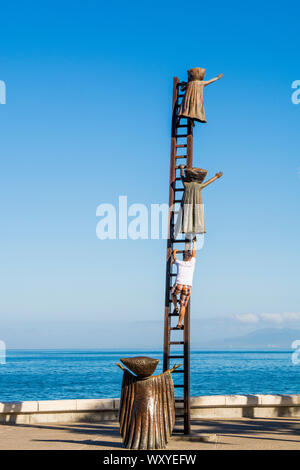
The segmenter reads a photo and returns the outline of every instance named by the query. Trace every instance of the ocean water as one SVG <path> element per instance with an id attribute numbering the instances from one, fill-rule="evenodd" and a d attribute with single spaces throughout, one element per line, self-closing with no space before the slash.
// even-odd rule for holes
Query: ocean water
<path id="1" fill-rule="evenodd" d="M 111 351 L 89 350 L 11 350 L 7 352 L 6 364 L 0 364 L 0 401 L 48 400 L 53 399 L 108 398 L 119 397 L 122 377 L 122 372 L 115 364 L 122 357 L 129 357 L 137 355 L 145 355 L 161 359 L 155 373 L 162 373 L 162 353 L 158 351 Z M 218 351 L 191 351 L 191 396 L 229 394 L 291 394 L 300 393 L 300 366 L 292 363 L 290 351 L 271 352 L 261 351 L 226 352 Z M 173 374 L 174 383 L 180 383 L 183 379 L 182 374 Z M 180 392 L 176 389 L 176 395 L 180 397 Z"/>

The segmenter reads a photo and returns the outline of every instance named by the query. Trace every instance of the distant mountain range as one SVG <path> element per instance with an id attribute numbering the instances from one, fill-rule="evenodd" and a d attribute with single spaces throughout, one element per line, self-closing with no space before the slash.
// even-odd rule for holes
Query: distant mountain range
<path id="1" fill-rule="evenodd" d="M 67 348 L 76 349 L 80 348 L 113 349 L 156 349 L 161 350 L 163 346 L 163 319 L 158 320 L 111 322 L 92 321 L 78 322 L 54 322 L 42 323 L 18 322 L 13 325 L 1 325 L 0 332 L 0 339 L 5 338 L 7 349 L 44 349 Z M 280 349 L 290 350 L 292 342 L 300 338 L 300 321 L 294 322 L 287 327 L 283 325 L 271 325 L 261 320 L 256 324 L 238 321 L 234 316 L 199 317 L 197 318 L 191 317 L 191 345 L 192 349 L 223 350 L 240 349 L 244 350 L 265 349 L 271 350 Z M 172 337 L 173 341 L 182 341 L 182 332 L 172 331 Z"/>
<path id="2" fill-rule="evenodd" d="M 265 328 L 253 331 L 242 336 L 220 339 L 193 345 L 193 348 L 198 347 L 202 349 L 269 349 L 271 350 L 276 349 L 291 349 L 292 342 L 296 340 L 300 340 L 300 329 L 283 328 L 277 327 L 279 328 Z"/>

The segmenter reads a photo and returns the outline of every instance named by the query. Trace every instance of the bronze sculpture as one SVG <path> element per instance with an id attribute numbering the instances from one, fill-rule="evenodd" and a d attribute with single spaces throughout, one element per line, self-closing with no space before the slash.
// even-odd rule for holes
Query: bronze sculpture
<path id="1" fill-rule="evenodd" d="M 184 174 L 184 165 L 180 165 L 181 178 L 184 186 L 184 192 L 175 228 L 175 239 L 179 233 L 185 233 L 188 239 L 192 239 L 197 234 L 206 234 L 204 218 L 204 211 L 202 199 L 202 190 L 214 181 L 221 177 L 224 173 L 218 172 L 214 177 L 203 183 L 208 171 L 200 168 L 187 168 Z"/>
<path id="2" fill-rule="evenodd" d="M 175 410 L 174 387 L 171 373 L 180 365 L 176 365 L 171 369 L 157 376 L 151 376 L 157 366 L 158 360 L 142 356 L 130 358 L 122 358 L 121 361 L 131 370 L 128 370 L 120 364 L 116 364 L 123 370 L 123 376 L 119 415 L 120 431 L 125 448 L 136 449 L 163 449 L 166 445 L 174 427 L 175 417 Z"/>
<path id="3" fill-rule="evenodd" d="M 208 80 L 204 80 L 205 72 L 205 68 L 193 68 L 188 71 L 188 82 L 184 82 L 181 86 L 181 90 L 186 92 L 185 93 L 178 116 L 184 118 L 188 118 L 193 121 L 195 120 L 203 123 L 207 122 L 204 108 L 203 97 L 203 90 L 205 86 L 218 80 L 224 75 L 220 74 L 216 77 L 212 79 Z"/>

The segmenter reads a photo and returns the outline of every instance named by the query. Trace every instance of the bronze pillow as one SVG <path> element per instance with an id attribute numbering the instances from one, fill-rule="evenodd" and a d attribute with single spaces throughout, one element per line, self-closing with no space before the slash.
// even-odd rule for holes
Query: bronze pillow
<path id="1" fill-rule="evenodd" d="M 127 358 L 122 358 L 120 359 L 123 364 L 132 372 L 139 377 L 147 377 L 151 376 L 154 372 L 156 368 L 159 361 L 159 360 L 144 356 L 135 356 L 137 357 Z"/>

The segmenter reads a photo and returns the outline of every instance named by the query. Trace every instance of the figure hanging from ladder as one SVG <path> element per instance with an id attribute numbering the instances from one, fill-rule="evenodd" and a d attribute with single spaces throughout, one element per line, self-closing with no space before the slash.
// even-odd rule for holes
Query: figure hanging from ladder
<path id="1" fill-rule="evenodd" d="M 193 245 L 192 254 L 189 250 L 185 250 L 184 255 L 183 261 L 177 260 L 176 254 L 178 250 L 176 249 L 173 250 L 173 258 L 171 263 L 177 265 L 177 274 L 176 279 L 171 291 L 172 300 L 174 307 L 174 313 L 179 313 L 179 320 L 176 329 L 183 329 L 182 321 L 183 321 L 187 305 L 190 297 L 196 260 L 196 237 L 194 237 L 193 241 Z M 177 295 L 180 295 L 180 299 L 179 301 L 180 307 L 180 311 L 178 308 L 178 302 Z"/>
<path id="2" fill-rule="evenodd" d="M 186 168 L 184 173 L 184 165 L 180 165 L 181 177 L 184 188 L 184 192 L 174 231 L 174 238 L 176 238 L 179 233 L 184 233 L 187 239 L 191 240 L 197 234 L 206 234 L 204 218 L 204 208 L 202 200 L 202 189 L 221 177 L 223 173 L 219 172 L 212 178 L 205 182 L 203 182 L 208 171 L 200 168 Z"/>

